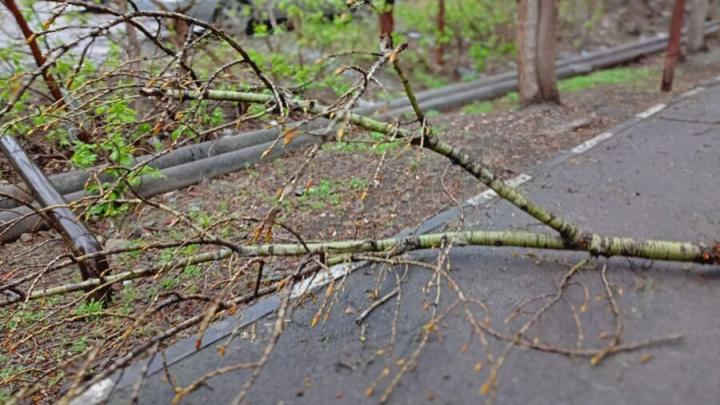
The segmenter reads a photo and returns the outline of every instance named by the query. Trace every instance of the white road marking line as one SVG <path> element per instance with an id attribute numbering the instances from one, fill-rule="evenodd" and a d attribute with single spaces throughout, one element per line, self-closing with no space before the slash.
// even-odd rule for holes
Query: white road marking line
<path id="1" fill-rule="evenodd" d="M 292 297 L 298 297 L 308 292 L 327 285 L 331 280 L 335 280 L 348 274 L 365 264 L 365 262 L 356 262 L 358 263 L 341 264 L 330 267 L 330 272 L 320 272 L 314 277 L 303 281 L 295 286 L 292 293 Z M 497 195 L 493 190 L 488 190 L 468 200 L 467 203 L 476 206 L 495 197 Z M 530 180 L 532 176 L 522 173 L 517 176 L 510 179 L 505 183 L 512 187 L 516 187 Z"/>
<path id="2" fill-rule="evenodd" d="M 646 119 L 666 108 L 666 104 L 658 104 L 642 112 L 637 114 L 636 117 L 642 119 Z"/>
<path id="3" fill-rule="evenodd" d="M 367 262 L 355 262 L 336 265 L 330 267 L 328 272 L 318 272 L 315 277 L 311 277 L 294 286 L 291 297 L 295 298 L 299 297 L 308 292 L 322 287 L 328 284 L 331 280 L 335 280 L 349 274 Z M 115 383 L 113 377 L 109 377 L 93 385 L 80 395 L 70 401 L 70 405 L 97 405 L 107 400 Z"/>
<path id="4" fill-rule="evenodd" d="M 578 145 L 571 150 L 572 153 L 579 154 L 584 153 L 598 144 L 612 137 L 614 134 L 610 132 L 604 132 Z"/>
<path id="5" fill-rule="evenodd" d="M 681 94 L 681 97 L 686 98 L 691 97 L 700 93 L 706 90 L 705 87 L 699 86 L 697 87 L 685 92 L 686 93 Z"/>
<path id="6" fill-rule="evenodd" d="M 294 286 L 291 297 L 294 298 L 301 296 L 306 293 L 321 287 L 327 284 L 332 280 L 335 280 L 348 274 L 365 264 L 365 262 L 355 262 L 351 263 L 340 264 L 329 267 L 330 272 L 324 271 L 319 272 L 313 277 L 311 277 Z"/>
<path id="7" fill-rule="evenodd" d="M 113 377 L 104 379 L 93 385 L 80 395 L 70 400 L 70 405 L 86 405 L 90 404 L 94 405 L 106 401 L 114 385 Z"/>
<path id="8" fill-rule="evenodd" d="M 292 293 L 292 297 L 298 297 L 308 292 L 327 285 L 331 280 L 335 280 L 349 274 L 366 263 L 364 262 L 358 262 L 347 264 L 341 264 L 330 267 L 330 272 L 320 272 L 314 277 L 303 281 L 295 286 Z M 498 195 L 492 190 L 488 190 L 468 200 L 466 203 L 477 206 L 493 198 Z M 530 175 L 522 173 L 517 176 L 510 179 L 505 183 L 512 187 L 516 187 L 532 179 Z"/>
<path id="9" fill-rule="evenodd" d="M 467 200 L 466 203 L 476 207 L 483 204 L 497 196 L 497 194 L 492 190 L 487 190 Z M 517 176 L 506 181 L 506 185 L 507 184 L 512 187 L 516 187 L 532 179 L 530 175 L 522 173 Z"/>

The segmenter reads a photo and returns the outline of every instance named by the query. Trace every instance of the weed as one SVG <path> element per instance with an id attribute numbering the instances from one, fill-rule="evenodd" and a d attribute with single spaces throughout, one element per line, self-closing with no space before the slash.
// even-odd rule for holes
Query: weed
<path id="1" fill-rule="evenodd" d="M 182 273 L 182 277 L 188 279 L 195 279 L 200 277 L 203 273 L 200 267 L 196 265 L 190 265 L 186 266 Z"/>
<path id="2" fill-rule="evenodd" d="M 126 313 L 130 313 L 132 309 L 133 305 L 138 298 L 139 294 L 135 288 L 132 284 L 128 284 L 123 287 L 121 294 L 121 301 L 120 299 L 122 311 Z"/>
<path id="3" fill-rule="evenodd" d="M 492 112 L 494 108 L 494 106 L 491 102 L 487 101 L 477 101 L 463 107 L 462 112 L 466 114 L 473 115 L 486 114 Z"/>
<path id="4" fill-rule="evenodd" d="M 75 354 L 79 354 L 85 352 L 87 349 L 87 337 L 85 336 L 81 336 L 83 337 L 78 338 L 72 342 L 70 349 L 71 352 Z"/>
<path id="5" fill-rule="evenodd" d="M 75 311 L 77 315 L 93 315 L 98 314 L 103 311 L 103 305 L 101 301 L 90 300 L 92 301 L 85 302 L 81 304 L 77 307 Z"/>
<path id="6" fill-rule="evenodd" d="M 340 204 L 340 197 L 337 193 L 334 184 L 328 180 L 322 179 L 318 184 L 307 189 L 299 199 L 302 204 L 308 205 L 313 209 L 321 209 L 327 206 L 327 204 L 336 205 Z"/>
<path id="7" fill-rule="evenodd" d="M 362 190 L 367 188 L 369 183 L 366 179 L 360 178 L 353 176 L 350 180 L 350 187 L 355 190 Z"/>
<path id="8" fill-rule="evenodd" d="M 639 68 L 621 67 L 616 69 L 603 70 L 587 75 L 575 77 L 563 80 L 559 84 L 559 90 L 562 92 L 574 92 L 590 88 L 607 85 L 612 85 L 623 84 L 635 86 L 640 86 L 647 84 L 648 80 L 651 76 L 651 69 L 645 68 Z"/>
<path id="9" fill-rule="evenodd" d="M 163 278 L 160 282 L 160 287 L 165 290 L 171 290 L 175 288 L 179 283 L 179 282 L 176 278 L 171 276 L 168 276 Z"/>
<path id="10" fill-rule="evenodd" d="M 0 311 L 0 318 L 5 320 L 5 323 L 0 323 L 0 335 L 6 330 L 10 332 L 15 330 L 20 326 L 41 320 L 45 315 L 43 311 L 37 311 L 21 310 L 14 313 L 12 317 L 5 311 Z"/>

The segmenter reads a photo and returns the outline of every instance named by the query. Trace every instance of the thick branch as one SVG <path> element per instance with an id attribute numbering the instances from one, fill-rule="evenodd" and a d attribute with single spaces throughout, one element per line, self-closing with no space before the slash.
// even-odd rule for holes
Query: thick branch
<path id="1" fill-rule="evenodd" d="M 30 300 L 79 291 L 155 274 L 166 269 L 192 264 L 225 259 L 232 254 L 248 257 L 277 256 L 302 256 L 310 254 L 342 255 L 353 253 L 376 252 L 386 252 L 401 246 L 404 251 L 436 248 L 450 243 L 455 246 L 477 246 L 514 247 L 557 250 L 585 251 L 593 255 L 606 257 L 619 256 L 678 262 L 693 262 L 703 264 L 720 264 L 720 243 L 711 248 L 698 244 L 686 242 L 655 240 L 640 240 L 623 237 L 604 237 L 593 235 L 592 240 L 583 246 L 573 244 L 558 236 L 527 232 L 501 231 L 468 231 L 430 234 L 407 238 L 390 238 L 378 240 L 349 240 L 333 242 L 268 244 L 237 246 L 232 249 L 219 249 L 215 251 L 194 256 L 171 264 L 138 269 L 108 276 L 104 279 L 104 283 L 99 279 L 89 279 L 79 283 L 34 291 L 25 298 Z M 20 301 L 20 298 L 0 302 L 0 306 Z"/>

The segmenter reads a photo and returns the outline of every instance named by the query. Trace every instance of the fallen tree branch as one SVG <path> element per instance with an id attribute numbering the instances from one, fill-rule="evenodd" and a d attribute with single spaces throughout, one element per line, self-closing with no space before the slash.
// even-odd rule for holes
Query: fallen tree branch
<path id="1" fill-rule="evenodd" d="M 528 232 L 514 231 L 464 231 L 421 235 L 407 238 L 391 238 L 376 240 L 350 240 L 331 242 L 281 243 L 275 244 L 239 245 L 193 256 L 170 264 L 137 269 L 107 276 L 103 281 L 92 278 L 82 282 L 34 291 L 26 296 L 25 300 L 31 300 L 104 286 L 132 279 L 153 275 L 168 268 L 224 259 L 233 254 L 246 257 L 289 256 L 301 256 L 321 253 L 327 255 L 344 255 L 352 253 L 385 252 L 401 246 L 406 251 L 438 248 L 445 240 L 457 246 L 478 246 L 511 247 L 558 250 L 585 251 L 594 256 L 612 257 L 619 256 L 678 262 L 693 262 L 701 264 L 720 264 L 720 243 L 716 243 L 711 247 L 696 243 L 676 241 L 656 240 L 641 240 L 624 237 L 592 235 L 592 243 L 585 246 L 575 245 L 559 236 Z M 19 296 L 0 302 L 1 306 L 21 301 Z M 339 262 L 343 259 L 335 257 L 333 262 Z"/>

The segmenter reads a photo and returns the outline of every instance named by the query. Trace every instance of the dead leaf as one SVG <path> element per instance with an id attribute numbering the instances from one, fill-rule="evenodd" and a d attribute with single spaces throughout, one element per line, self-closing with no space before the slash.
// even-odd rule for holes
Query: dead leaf
<path id="1" fill-rule="evenodd" d="M 284 145 L 288 145 L 299 133 L 299 131 L 296 127 L 291 129 L 286 129 L 283 134 L 283 141 Z"/>

